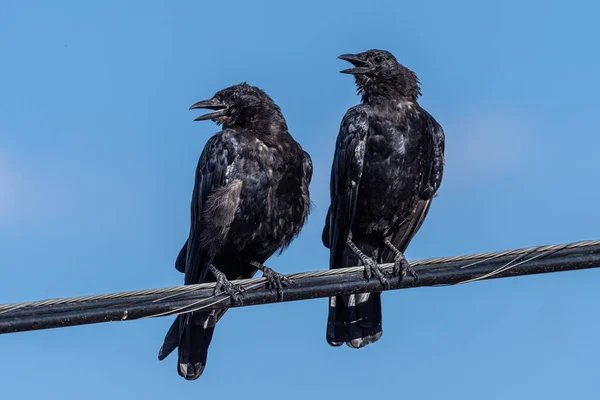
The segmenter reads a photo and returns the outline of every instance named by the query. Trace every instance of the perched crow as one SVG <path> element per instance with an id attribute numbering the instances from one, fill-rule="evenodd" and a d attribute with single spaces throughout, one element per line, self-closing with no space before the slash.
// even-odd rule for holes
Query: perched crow
<path id="1" fill-rule="evenodd" d="M 398 63 L 393 55 L 384 50 L 370 50 L 356 55 L 346 54 L 337 57 L 352 63 L 354 67 L 340 72 L 354 75 L 358 90 L 362 97 L 362 104 L 349 109 L 341 122 L 331 173 L 331 202 L 322 236 L 323 243 L 330 251 L 330 269 L 364 264 L 367 279 L 376 276 L 384 287 L 389 287 L 389 280 L 377 264 L 394 262 L 394 274 L 400 274 L 402 280 L 408 273 L 416 280 L 417 276 L 404 257 L 403 252 L 420 227 L 429 209 L 430 203 L 441 183 L 444 161 L 444 132 L 434 118 L 416 102 L 420 92 L 419 81 L 415 73 Z M 339 346 L 345 343 L 352 348 L 360 348 L 378 340 L 382 334 L 381 293 L 365 293 L 355 295 L 330 297 L 327 340 L 331 346 Z"/>
<path id="2" fill-rule="evenodd" d="M 237 302 L 243 288 L 235 286 L 228 280 L 251 278 L 259 268 L 271 286 L 279 291 L 284 283 L 291 283 L 288 279 L 261 264 L 278 250 L 283 251 L 299 233 L 309 214 L 309 186 L 312 176 L 312 159 L 292 137 L 280 109 L 267 94 L 258 88 L 244 83 L 218 91 L 211 99 L 195 103 L 190 109 L 209 109 L 214 111 L 194 119 L 198 121 L 211 119 L 224 129 L 209 139 L 201 155 L 197 168 L 191 204 L 191 224 L 188 238 L 176 260 L 176 269 L 185 274 L 185 285 L 217 281 L 215 292 L 225 291 Z M 160 361 L 178 347 L 178 374 L 188 380 L 196 380 L 202 373 L 206 364 L 207 353 L 215 325 L 226 311 L 195 312 L 179 315 L 168 332 L 159 353 Z"/>

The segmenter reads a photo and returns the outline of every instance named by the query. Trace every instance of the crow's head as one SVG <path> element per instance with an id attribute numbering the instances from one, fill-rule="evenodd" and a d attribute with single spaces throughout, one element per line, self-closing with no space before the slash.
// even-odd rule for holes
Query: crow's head
<path id="1" fill-rule="evenodd" d="M 209 120 L 209 119 L 226 128 L 237 126 L 246 128 L 250 128 L 262 121 L 283 119 L 280 109 L 266 93 L 258 88 L 245 83 L 241 83 L 222 90 L 216 93 L 211 99 L 198 102 L 192 105 L 189 109 L 208 109 L 213 111 L 196 118 L 195 121 Z"/>
<path id="2" fill-rule="evenodd" d="M 420 88 L 419 81 L 415 73 L 402 65 L 395 58 L 389 51 L 373 49 L 357 54 L 343 54 L 337 58 L 350 62 L 355 68 L 348 68 L 339 72 L 354 75 L 358 89 L 364 100 L 375 97 L 403 97 L 416 100 L 420 94 Z"/>

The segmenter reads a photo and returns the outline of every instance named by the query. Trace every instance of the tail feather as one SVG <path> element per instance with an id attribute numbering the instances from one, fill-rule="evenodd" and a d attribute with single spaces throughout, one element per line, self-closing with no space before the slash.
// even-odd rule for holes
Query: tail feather
<path id="1" fill-rule="evenodd" d="M 162 360 L 168 356 L 175 348 L 178 348 L 178 363 L 177 368 L 178 374 L 187 380 L 195 380 L 201 376 L 206 365 L 208 349 L 212 339 L 216 323 L 225 312 L 214 312 L 200 312 L 178 315 L 166 335 L 164 342 L 159 351 L 158 359 Z"/>
<path id="2" fill-rule="evenodd" d="M 380 293 L 362 293 L 354 295 L 330 297 L 330 301 L 327 331 L 327 341 L 332 346 L 340 346 L 345 343 L 352 348 L 361 348 L 380 339 L 382 335 L 382 323 L 381 300 Z"/>
<path id="3" fill-rule="evenodd" d="M 346 341 L 348 328 L 347 329 L 348 313 L 348 309 L 344 303 L 344 296 L 335 296 L 329 298 L 329 309 L 326 338 L 328 343 L 332 346 L 341 346 Z"/>
<path id="4" fill-rule="evenodd" d="M 187 380 L 194 380 L 200 377 L 203 372 L 206 365 L 208 350 L 214 331 L 214 323 L 208 327 L 208 322 L 212 317 L 203 313 L 193 313 L 182 316 L 180 325 L 180 329 L 183 333 L 180 338 L 178 349 L 179 360 L 177 369 L 180 376 Z"/>
<path id="5" fill-rule="evenodd" d="M 340 346 L 345 343 L 352 348 L 361 348 L 380 339 L 382 335 L 382 318 L 381 293 L 362 293 L 358 294 L 330 297 L 329 312 L 326 337 L 329 344 L 333 346 Z M 360 265 L 360 259 L 349 249 L 343 249 L 339 262 L 333 263 L 339 267 Z M 361 243 L 360 247 L 368 254 L 373 254 L 375 249 L 369 243 Z"/>
<path id="6" fill-rule="evenodd" d="M 352 348 L 361 348 L 380 339 L 382 335 L 381 293 L 361 293 L 357 294 L 331 297 L 330 302 L 327 329 L 327 342 L 333 346 L 340 346 L 345 343 Z M 359 258 L 348 249 L 344 249 L 340 258 L 334 265 L 345 266 L 352 266 L 361 264 Z M 361 245 L 368 254 L 372 254 L 374 250 L 366 243 Z"/>
<path id="7" fill-rule="evenodd" d="M 178 347 L 179 339 L 179 327 L 181 315 L 178 315 L 166 334 L 164 341 L 159 350 L 158 359 L 162 361 L 174 350 Z"/>
<path id="8" fill-rule="evenodd" d="M 352 305 L 352 297 L 354 297 L 354 306 L 350 305 L 349 309 L 350 313 L 349 326 L 349 339 L 346 343 L 349 347 L 356 348 L 361 348 L 380 339 L 382 335 L 381 293 L 364 293 L 351 296 L 350 303 Z"/>

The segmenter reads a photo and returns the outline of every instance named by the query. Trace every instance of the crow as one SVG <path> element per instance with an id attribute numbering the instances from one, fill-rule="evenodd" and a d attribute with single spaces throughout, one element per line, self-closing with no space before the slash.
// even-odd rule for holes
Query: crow
<path id="1" fill-rule="evenodd" d="M 389 278 L 400 275 L 399 282 L 408 274 L 416 281 L 418 277 L 403 255 L 410 241 L 421 226 L 442 180 L 444 161 L 444 132 L 434 118 L 416 102 L 420 93 L 420 83 L 415 73 L 399 63 L 389 51 L 372 49 L 358 54 L 344 54 L 337 58 L 350 62 L 354 67 L 340 71 L 354 76 L 358 91 L 362 98 L 361 104 L 348 109 L 342 121 L 336 145 L 330 180 L 330 204 L 322 236 L 323 244 L 330 249 L 330 268 L 348 267 L 360 264 L 364 265 L 366 279 L 378 278 L 385 289 L 390 286 Z M 351 348 L 361 348 L 378 340 L 382 334 L 381 292 L 330 297 L 326 339 L 331 346 L 341 346 L 344 342 Z M 378 264 L 394 262 L 393 276 L 385 274 Z"/>
<path id="2" fill-rule="evenodd" d="M 184 285 L 216 281 L 215 294 L 223 292 L 229 294 L 234 302 L 239 302 L 243 288 L 232 284 L 230 280 L 250 278 L 260 269 L 269 285 L 280 293 L 282 286 L 294 282 L 262 264 L 278 250 L 283 251 L 300 232 L 310 211 L 309 186 L 312 176 L 312 162 L 310 157 L 292 137 L 280 109 L 266 93 L 257 87 L 242 83 L 219 91 L 211 99 L 195 103 L 189 109 L 208 109 L 213 111 L 198 117 L 194 121 L 211 120 L 222 126 L 222 130 L 208 140 L 198 162 L 191 204 L 191 222 L 189 235 L 175 262 L 176 269 L 185 274 Z M 208 350 L 216 323 L 227 310 L 212 311 L 198 311 L 179 315 L 169 329 L 159 353 L 160 361 L 178 347 L 178 374 L 187 380 L 195 380 L 204 372 Z"/>

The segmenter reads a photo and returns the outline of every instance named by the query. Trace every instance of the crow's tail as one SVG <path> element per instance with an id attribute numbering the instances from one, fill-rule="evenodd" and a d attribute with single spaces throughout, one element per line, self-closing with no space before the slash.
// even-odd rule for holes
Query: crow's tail
<path id="1" fill-rule="evenodd" d="M 355 348 L 361 348 L 380 339 L 382 331 L 381 293 L 363 293 L 354 295 L 330 297 L 329 310 L 327 329 L 327 340 L 330 345 L 335 346 L 339 346 L 345 343 L 350 347 Z"/>
<path id="2" fill-rule="evenodd" d="M 352 348 L 361 348 L 380 339 L 382 335 L 382 316 L 381 293 L 362 293 L 358 294 L 329 297 L 329 311 L 326 336 L 329 344 L 333 346 L 339 346 L 345 343 Z M 360 265 L 360 260 L 350 249 L 345 248 L 332 264 L 340 267 Z M 360 243 L 361 248 L 368 254 L 373 254 L 374 249 L 370 244 Z"/>
<path id="3" fill-rule="evenodd" d="M 164 342 L 159 351 L 158 359 L 162 360 L 168 356 L 175 348 L 178 348 L 178 365 L 177 370 L 180 376 L 187 380 L 194 380 L 200 377 L 204 370 L 206 363 L 208 350 L 214 331 L 216 322 L 221 318 L 225 311 L 202 312 L 197 312 L 178 315 L 166 335 Z"/>

